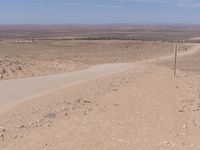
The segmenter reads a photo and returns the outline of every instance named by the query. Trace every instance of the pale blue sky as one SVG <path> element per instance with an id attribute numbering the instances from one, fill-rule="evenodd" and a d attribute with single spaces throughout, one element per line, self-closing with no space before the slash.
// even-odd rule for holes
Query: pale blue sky
<path id="1" fill-rule="evenodd" d="M 0 24 L 119 24 L 123 24 L 145 23 L 149 24 L 156 23 L 173 23 L 196 24 L 200 23 L 200 0 L 0 0 Z"/>

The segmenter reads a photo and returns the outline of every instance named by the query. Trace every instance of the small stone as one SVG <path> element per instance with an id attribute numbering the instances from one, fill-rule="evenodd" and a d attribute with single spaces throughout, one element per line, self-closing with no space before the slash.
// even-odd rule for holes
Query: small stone
<path id="1" fill-rule="evenodd" d="M 47 124 L 44 126 L 49 127 L 50 127 L 50 124 Z"/>
<path id="2" fill-rule="evenodd" d="M 167 145 L 171 144 L 170 143 L 169 141 L 164 141 L 163 143 Z"/>
<path id="3" fill-rule="evenodd" d="M 17 69 L 22 70 L 22 67 L 18 66 L 20 67 Z"/>
<path id="4" fill-rule="evenodd" d="M 20 129 L 25 128 L 25 125 L 22 125 L 19 127 Z"/>
<path id="5" fill-rule="evenodd" d="M 92 103 L 89 101 L 85 100 L 84 103 Z"/>
<path id="6" fill-rule="evenodd" d="M 68 110 L 67 106 L 63 106 L 62 110 L 63 108 L 63 111 L 67 111 Z"/>
<path id="7" fill-rule="evenodd" d="M 19 136 L 15 135 L 14 134 L 13 139 L 15 139 Z"/>
<path id="8" fill-rule="evenodd" d="M 0 134 L 1 141 L 4 142 L 4 138 L 5 138 L 3 134 Z"/>
<path id="9" fill-rule="evenodd" d="M 6 129 L 5 128 L 1 126 L 0 128 L 0 132 L 6 132 Z"/>
<path id="10" fill-rule="evenodd" d="M 183 129 L 187 129 L 187 126 L 185 125 L 182 126 Z"/>
<path id="11" fill-rule="evenodd" d="M 122 142 L 122 139 L 118 139 L 119 142 Z"/>
<path id="12" fill-rule="evenodd" d="M 88 111 L 84 111 L 84 115 L 88 115 Z"/>
<path id="13" fill-rule="evenodd" d="M 119 106 L 119 104 L 112 104 L 115 106 Z"/>
<path id="14" fill-rule="evenodd" d="M 184 111 L 184 109 L 182 109 L 177 112 L 183 113 Z"/>
<path id="15" fill-rule="evenodd" d="M 113 91 L 117 91 L 117 89 L 113 89 Z"/>
<path id="16" fill-rule="evenodd" d="M 194 111 L 199 111 L 200 109 L 198 108 L 192 111 L 196 112 Z"/>
<path id="17" fill-rule="evenodd" d="M 184 132 L 182 132 L 181 135 L 184 136 L 187 134 Z"/>
<path id="18" fill-rule="evenodd" d="M 77 101 L 79 104 L 82 100 L 83 99 L 78 99 Z"/>

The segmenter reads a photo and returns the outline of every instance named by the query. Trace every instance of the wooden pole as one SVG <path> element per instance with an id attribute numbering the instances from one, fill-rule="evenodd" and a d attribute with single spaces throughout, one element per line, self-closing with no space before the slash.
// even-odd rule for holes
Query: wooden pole
<path id="1" fill-rule="evenodd" d="M 174 67 L 174 77 L 176 77 L 177 63 L 177 56 L 178 48 L 178 44 L 175 44 L 175 54 Z"/>

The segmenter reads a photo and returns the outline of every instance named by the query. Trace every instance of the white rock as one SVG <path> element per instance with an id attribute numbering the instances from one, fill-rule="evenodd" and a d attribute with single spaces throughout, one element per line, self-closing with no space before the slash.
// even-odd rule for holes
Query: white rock
<path id="1" fill-rule="evenodd" d="M 169 141 L 164 141 L 163 143 L 167 145 L 171 144 L 170 143 Z"/>
<path id="2" fill-rule="evenodd" d="M 183 129 L 187 129 L 187 126 L 185 125 L 182 126 Z"/>

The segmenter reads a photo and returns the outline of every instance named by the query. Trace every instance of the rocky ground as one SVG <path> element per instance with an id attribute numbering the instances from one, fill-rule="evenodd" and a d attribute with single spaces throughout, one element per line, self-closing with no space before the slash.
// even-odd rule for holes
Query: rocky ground
<path id="1" fill-rule="evenodd" d="M 1 149 L 11 150 L 16 149 L 86 149 L 146 149 L 150 150 L 157 149 L 191 149 L 198 150 L 200 147 L 198 140 L 200 135 L 199 103 L 200 99 L 199 94 L 200 90 L 198 86 L 200 81 L 198 76 L 187 73 L 179 72 L 179 78 L 173 78 L 173 74 L 171 70 L 163 67 L 158 67 L 154 66 L 141 66 L 136 69 L 106 77 L 97 80 L 93 80 L 80 84 L 78 84 L 50 94 L 35 98 L 12 108 L 4 109 L 1 113 L 0 117 L 1 131 Z"/>
<path id="2" fill-rule="evenodd" d="M 119 40 L 115 41 L 111 40 L 95 41 L 64 41 L 37 41 L 33 42 L 17 41 L 4 41 L 0 42 L 0 80 L 15 78 L 19 78 L 52 74 L 67 72 L 83 69 L 93 65 L 100 64 L 108 63 L 127 62 L 132 62 L 145 59 L 149 59 L 153 57 L 158 57 L 170 54 L 173 52 L 173 44 L 164 42 L 152 42 L 130 41 L 121 41 Z M 188 46 L 183 46 L 187 50 Z"/>
<path id="3" fill-rule="evenodd" d="M 33 98 L 27 101 L 1 105 L 0 113 L 0 149 L 5 150 L 24 150 L 28 149 L 33 150 L 37 149 L 42 150 L 53 150 L 58 149 L 62 150 L 71 149 L 81 149 L 86 150 L 103 149 L 126 149 L 153 150 L 157 149 L 182 150 L 200 150 L 199 140 L 200 136 L 200 90 L 199 86 L 200 82 L 200 74 L 196 69 L 192 70 L 187 70 L 187 66 L 183 63 L 192 64 L 197 60 L 192 58 L 198 56 L 198 52 L 179 57 L 179 66 L 182 65 L 181 69 L 177 73 L 177 77 L 173 78 L 173 72 L 170 59 L 164 60 L 159 59 L 159 63 L 147 61 L 136 63 L 136 67 L 128 71 L 90 80 L 70 86 L 54 92 Z M 147 55 L 141 53 L 140 57 L 143 56 L 144 60 Z M 188 47 L 184 47 L 180 51 L 186 51 Z"/>

